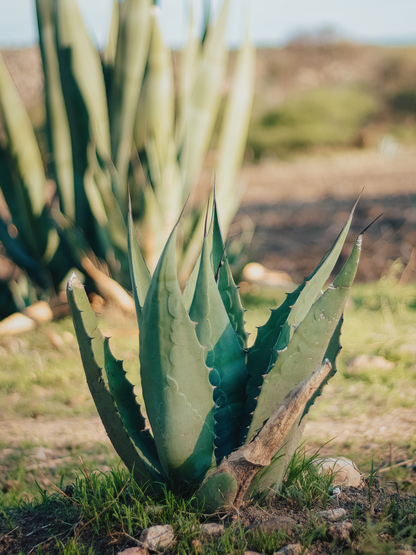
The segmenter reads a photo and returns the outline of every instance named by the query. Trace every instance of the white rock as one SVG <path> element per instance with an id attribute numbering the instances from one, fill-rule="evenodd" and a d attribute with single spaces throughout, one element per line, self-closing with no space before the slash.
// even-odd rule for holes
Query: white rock
<path id="1" fill-rule="evenodd" d="M 348 514 L 346 513 L 345 509 L 341 508 L 335 508 L 337 509 L 333 509 L 321 511 L 317 513 L 317 516 L 320 516 L 328 519 L 334 521 L 339 520 Z"/>
<path id="2" fill-rule="evenodd" d="M 143 545 L 149 549 L 154 550 L 164 549 L 168 547 L 175 539 L 173 529 L 171 525 L 156 525 L 143 530 L 140 536 L 139 540 Z"/>
<path id="3" fill-rule="evenodd" d="M 353 526 L 351 522 L 344 522 L 340 523 L 337 523 L 331 526 L 328 531 L 330 536 L 340 541 L 347 541 L 350 537 L 350 536 L 353 531 Z"/>
<path id="4" fill-rule="evenodd" d="M 212 536 L 216 536 L 220 535 L 224 533 L 224 525 L 220 523 L 207 523 L 202 525 L 201 524 L 200 529 L 203 534 Z"/>
<path id="5" fill-rule="evenodd" d="M 32 330 L 36 328 L 36 322 L 32 319 L 25 315 L 20 313 L 14 313 L 0 322 L 0 336 L 9 336 Z"/>
<path id="6" fill-rule="evenodd" d="M 291 290 L 294 288 L 292 279 L 290 275 L 283 271 L 275 271 L 269 270 L 260 264 L 258 263 L 249 263 L 244 268 L 242 274 L 243 281 L 244 280 L 251 283 L 268 287 L 276 287 Z"/>
<path id="7" fill-rule="evenodd" d="M 333 483 L 333 485 L 341 485 L 357 487 L 361 487 L 363 482 L 362 476 L 353 461 L 345 457 L 317 459 L 312 463 L 323 473 L 330 471 L 335 472 Z"/>
<path id="8" fill-rule="evenodd" d="M 134 547 L 130 548 L 127 548 L 127 549 L 120 552 L 119 551 L 119 555 L 147 555 L 148 553 L 147 549 L 143 547 Z"/>
<path id="9" fill-rule="evenodd" d="M 297 543 L 295 544 L 288 544 L 282 548 L 278 551 L 273 554 L 276 555 L 299 555 L 308 554 L 308 549 L 304 550 L 304 549 L 301 544 Z"/>
<path id="10" fill-rule="evenodd" d="M 37 301 L 24 309 L 24 314 L 39 323 L 44 323 L 53 320 L 53 313 L 48 303 L 44 301 Z"/>
<path id="11" fill-rule="evenodd" d="M 366 369 L 376 369 L 384 371 L 389 371 L 395 368 L 395 363 L 384 358 L 380 356 L 375 356 L 362 354 L 356 357 L 349 365 L 347 369 L 349 373 L 355 374 L 359 374 L 360 371 Z"/>

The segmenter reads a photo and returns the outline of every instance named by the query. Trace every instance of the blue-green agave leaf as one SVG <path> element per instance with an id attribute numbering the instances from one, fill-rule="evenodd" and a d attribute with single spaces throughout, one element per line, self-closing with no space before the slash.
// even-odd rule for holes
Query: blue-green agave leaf
<path id="1" fill-rule="evenodd" d="M 255 342 L 247 351 L 247 367 L 249 374 L 247 389 L 247 400 L 245 420 L 245 424 L 249 426 L 251 415 L 255 409 L 264 377 L 273 366 L 280 350 L 284 350 L 287 345 L 294 330 L 301 322 L 323 288 L 338 259 L 347 236 L 355 208 L 355 204 L 346 223 L 331 248 L 326 254 L 312 273 L 298 286 L 296 290 L 288 294 L 286 300 L 276 309 L 272 310 L 269 319 L 264 326 L 259 327 Z"/>
<path id="2" fill-rule="evenodd" d="M 147 267 L 140 249 L 132 216 L 131 203 L 129 199 L 128 230 L 128 248 L 130 271 L 134 299 L 135 301 L 136 311 L 139 327 L 141 323 L 142 310 L 151 280 L 151 276 Z"/>
<path id="3" fill-rule="evenodd" d="M 213 209 L 212 238 L 212 259 L 214 271 L 217 275 L 219 292 L 231 324 L 238 338 L 240 345 L 244 350 L 247 346 L 247 341 L 248 337 L 245 329 L 244 312 L 237 286 L 234 281 L 226 253 L 219 223 L 218 214 L 215 198 L 214 199 Z"/>
<path id="4" fill-rule="evenodd" d="M 199 272 L 201 257 L 199 256 L 196 262 L 189 278 L 185 285 L 183 292 L 183 301 L 186 308 L 189 311 L 193 298 L 195 291 L 196 284 Z"/>
<path id="5" fill-rule="evenodd" d="M 189 314 L 192 321 L 196 322 L 196 331 L 199 342 L 206 348 L 206 364 L 211 369 L 209 377 L 214 390 L 213 395 L 215 403 L 214 419 L 215 443 L 215 456 L 218 463 L 232 452 L 239 444 L 241 432 L 241 424 L 246 398 L 245 389 L 248 376 L 245 363 L 245 356 L 225 309 L 213 273 L 210 256 L 209 239 L 205 237 L 195 292 Z"/>
<path id="6" fill-rule="evenodd" d="M 109 338 L 104 338 L 104 366 L 108 380 L 110 392 L 113 397 L 124 426 L 139 452 L 149 466 L 154 467 L 163 476 L 163 471 L 159 461 L 155 444 L 154 439 L 149 430 L 145 429 L 145 419 L 141 412 L 140 406 L 137 402 L 133 386 L 127 377 L 123 367 L 123 362 L 115 358 L 110 349 L 109 342 Z"/>
<path id="7" fill-rule="evenodd" d="M 341 349 L 340 339 L 342 326 L 343 322 L 343 314 L 341 317 L 328 345 L 328 347 L 324 357 L 326 359 L 331 363 L 331 369 L 330 371 L 320 386 L 308 402 L 302 415 L 301 420 L 307 415 L 310 409 L 316 401 L 322 394 L 324 388 L 332 377 L 337 373 L 336 361 L 337 357 Z"/>
<path id="8" fill-rule="evenodd" d="M 289 391 L 309 375 L 322 361 L 330 340 L 334 333 L 343 312 L 350 288 L 355 276 L 358 264 L 362 241 L 362 237 L 360 234 L 345 265 L 334 281 L 312 306 L 307 315 L 302 321 L 294 332 L 288 346 L 280 352 L 274 365 L 269 373 L 265 375 L 249 429 L 246 440 L 250 440 L 261 425 L 270 415 L 273 409 L 285 396 Z M 247 403 L 246 412 L 251 408 Z"/>
<path id="9" fill-rule="evenodd" d="M 214 404 L 208 369 L 205 363 L 204 349 L 198 342 L 194 324 L 190 319 L 184 305 L 176 274 L 176 243 L 177 227 L 175 227 L 169 238 L 152 278 L 143 308 L 140 337 L 140 360 L 141 380 L 145 405 L 161 463 L 169 479 L 174 482 L 198 483 L 211 465 L 214 449 Z"/>
<path id="10" fill-rule="evenodd" d="M 99 329 L 96 317 L 90 305 L 84 287 L 74 273 L 68 282 L 67 294 L 88 385 L 100 416 L 109 437 L 119 455 L 130 471 L 134 472 L 135 478 L 142 484 L 153 482 L 163 482 L 163 475 L 157 470 L 158 464 L 151 452 L 151 440 L 148 432 L 144 432 L 143 437 L 144 441 L 140 442 L 141 448 L 137 449 L 131 440 L 123 424 L 121 413 L 117 410 L 114 398 L 107 388 L 102 370 L 108 365 L 110 376 L 114 375 L 114 360 Z M 138 426 L 142 424 L 142 418 L 138 419 Z M 139 434 L 135 433 L 136 438 L 139 442 Z M 115 389 L 120 392 L 118 384 Z M 141 457 L 146 452 L 146 458 Z M 123 388 L 126 393 L 125 383 Z M 132 404 L 128 400 L 127 405 Z"/>

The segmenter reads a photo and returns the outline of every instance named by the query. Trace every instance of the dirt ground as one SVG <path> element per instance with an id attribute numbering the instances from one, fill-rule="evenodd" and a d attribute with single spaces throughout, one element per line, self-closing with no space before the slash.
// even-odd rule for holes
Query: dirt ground
<path id="1" fill-rule="evenodd" d="M 251 248 L 254 258 L 271 270 L 286 270 L 297 282 L 310 273 L 337 235 L 361 192 L 362 197 L 357 207 L 350 237 L 345 250 L 345 255 L 356 235 L 378 216 L 384 214 L 367 232 L 357 277 L 358 281 L 375 281 L 388 270 L 390 261 L 400 258 L 406 266 L 416 245 L 416 149 L 403 147 L 389 157 L 383 156 L 377 151 L 355 151 L 334 155 L 300 159 L 293 162 L 268 161 L 243 168 L 242 179 L 248 184 L 238 216 L 241 221 L 248 216 L 256 226 Z M 409 279 L 416 280 L 416 274 L 409 271 Z"/>

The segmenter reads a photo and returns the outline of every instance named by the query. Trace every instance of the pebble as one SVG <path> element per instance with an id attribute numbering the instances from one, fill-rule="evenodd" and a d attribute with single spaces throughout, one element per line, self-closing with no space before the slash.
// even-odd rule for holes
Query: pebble
<path id="1" fill-rule="evenodd" d="M 219 536 L 223 534 L 224 532 L 224 525 L 220 523 L 207 523 L 201 525 L 200 528 L 202 534 L 213 536 Z"/>
<path id="2" fill-rule="evenodd" d="M 194 539 L 193 541 L 192 539 L 191 545 L 194 551 L 195 551 L 198 553 L 202 553 L 203 551 L 203 546 L 200 540 L 196 539 Z"/>
<path id="3" fill-rule="evenodd" d="M 353 530 L 353 526 L 351 522 L 345 521 L 347 522 L 337 523 L 331 526 L 328 531 L 331 536 L 336 539 L 340 541 L 347 541 L 350 537 Z"/>
<path id="4" fill-rule="evenodd" d="M 53 318 L 53 313 L 48 303 L 44 301 L 37 301 L 24 309 L 24 314 L 38 323 L 43 323 L 51 321 Z"/>
<path id="5" fill-rule="evenodd" d="M 318 472 L 323 473 L 330 471 L 334 473 L 333 485 L 337 485 L 352 486 L 357 488 L 362 487 L 363 481 L 361 474 L 352 460 L 341 456 L 342 457 L 331 458 L 317 459 L 312 463 L 318 467 Z"/>
<path id="6" fill-rule="evenodd" d="M 283 530 L 283 531 L 296 525 L 298 523 L 290 517 L 280 516 L 265 521 L 253 524 L 247 527 L 245 531 L 253 531 L 258 530 L 266 533 L 270 533 L 276 530 Z"/>
<path id="7" fill-rule="evenodd" d="M 175 538 L 172 526 L 170 525 L 156 525 L 143 530 L 140 536 L 139 540 L 143 545 L 143 546 L 155 551 L 165 549 L 173 542 Z"/>
<path id="8" fill-rule="evenodd" d="M 264 555 L 264 554 L 252 551 L 245 551 L 244 550 L 243 555 Z"/>
<path id="9" fill-rule="evenodd" d="M 148 553 L 147 549 L 143 547 L 134 547 L 130 548 L 127 548 L 127 549 L 120 552 L 119 551 L 119 555 L 147 555 Z"/>
<path id="10" fill-rule="evenodd" d="M 294 543 L 296 544 L 288 544 L 273 554 L 276 555 L 300 555 L 307 554 L 309 550 L 304 550 L 303 546 L 298 543 Z"/>
<path id="11" fill-rule="evenodd" d="M 381 356 L 369 355 L 363 354 L 356 357 L 348 366 L 347 371 L 352 374 L 359 374 L 361 370 L 368 369 L 387 371 L 393 370 L 395 366 L 394 362 L 388 360 Z"/>
<path id="12" fill-rule="evenodd" d="M 335 508 L 337 509 L 333 509 L 321 511 L 317 513 L 317 516 L 322 516 L 320 517 L 326 518 L 333 521 L 339 520 L 348 514 L 346 513 L 345 509 L 341 508 Z"/>
<path id="13" fill-rule="evenodd" d="M 36 322 L 32 319 L 25 315 L 20 313 L 15 313 L 1 321 L 0 326 L 0 336 L 9 336 L 32 330 L 36 328 Z"/>

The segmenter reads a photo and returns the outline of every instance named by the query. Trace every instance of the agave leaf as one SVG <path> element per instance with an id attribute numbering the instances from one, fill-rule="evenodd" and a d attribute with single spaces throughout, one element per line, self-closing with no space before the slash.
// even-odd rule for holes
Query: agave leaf
<path id="1" fill-rule="evenodd" d="M 218 289 L 231 324 L 243 349 L 247 348 L 247 341 L 248 337 L 244 325 L 244 312 L 237 286 L 234 281 L 226 253 L 219 223 L 216 200 L 214 198 L 213 215 L 213 257 L 214 271 L 218 273 Z"/>
<path id="2" fill-rule="evenodd" d="M 143 257 L 139 246 L 132 216 L 131 204 L 129 201 L 129 211 L 128 218 L 129 222 L 128 245 L 130 271 L 133 293 L 134 297 L 139 328 L 141 323 L 142 310 L 151 280 L 151 276 Z"/>
<path id="3" fill-rule="evenodd" d="M 227 53 L 224 40 L 229 4 L 229 0 L 224 0 L 221 12 L 216 25 L 208 29 L 198 73 L 190 98 L 188 114 L 179 139 L 179 157 L 184 187 L 182 202 L 186 199 L 196 177 L 200 172 L 216 120 L 220 102 L 222 86 L 226 71 Z"/>
<path id="4" fill-rule="evenodd" d="M 201 256 L 199 256 L 196 262 L 189 278 L 185 285 L 183 292 L 183 301 L 186 308 L 189 311 L 194 296 L 196 284 L 197 282 L 201 260 Z"/>
<path id="5" fill-rule="evenodd" d="M 0 240 L 8 255 L 13 262 L 21 268 L 25 270 L 30 279 L 36 284 L 42 288 L 48 290 L 51 286 L 50 277 L 48 274 L 38 261 L 30 256 L 26 251 L 19 240 L 10 236 L 6 222 L 0 217 Z"/>
<path id="6" fill-rule="evenodd" d="M 53 154 L 52 158 L 57 186 L 59 193 L 61 210 L 70 220 L 75 221 L 75 207 L 74 184 L 72 152 L 71 139 L 68 120 L 61 83 L 56 40 L 56 4 L 48 0 L 36 0 L 36 6 L 39 35 L 39 41 L 45 81 L 45 91 L 49 142 Z"/>
<path id="7" fill-rule="evenodd" d="M 270 494 L 274 493 L 281 483 L 288 464 L 298 446 L 299 446 L 307 420 L 307 416 L 311 406 L 315 403 L 316 399 L 321 395 L 324 387 L 328 382 L 330 378 L 334 376 L 337 370 L 336 365 L 336 358 L 341 348 L 339 341 L 343 319 L 342 315 L 332 336 L 325 354 L 324 359 L 330 362 L 331 366 L 331 370 L 306 405 L 305 409 L 301 417 L 298 418 L 287 435 L 285 445 L 275 454 L 275 461 L 259 480 L 256 486 L 256 491 L 269 491 Z"/>
<path id="8" fill-rule="evenodd" d="M 126 233 L 126 227 L 124 218 L 119 205 L 113 191 L 113 183 L 112 176 L 113 172 L 110 171 L 110 163 L 101 159 L 94 144 L 90 144 L 87 151 L 89 167 L 88 171 L 91 169 L 94 181 L 101 197 L 107 218 L 107 225 L 105 228 L 111 250 L 114 250 L 116 260 L 120 263 L 120 267 L 117 273 L 119 277 L 120 282 L 123 276 L 128 276 L 128 263 Z M 130 284 L 128 283 L 122 283 L 127 288 Z M 91 208 L 94 213 L 94 206 L 90 203 Z"/>
<path id="9" fill-rule="evenodd" d="M 142 414 L 140 406 L 137 402 L 134 392 L 133 386 L 128 379 L 124 370 L 122 361 L 115 359 L 110 349 L 108 338 L 104 338 L 104 365 L 107 377 L 110 392 L 115 402 L 124 426 L 128 434 L 135 444 L 141 456 L 146 462 L 148 466 L 157 470 L 163 476 L 163 471 L 160 465 L 154 440 L 149 430 L 145 429 L 145 419 Z"/>
<path id="10" fill-rule="evenodd" d="M 180 62 L 178 84 L 178 112 L 177 123 L 175 133 L 175 139 L 178 143 L 184 132 L 186 122 L 189 115 L 190 98 L 194 87 L 201 51 L 201 43 L 196 26 L 194 14 L 191 0 L 187 4 L 189 12 L 189 31 L 187 43 L 181 53 Z"/>
<path id="11" fill-rule="evenodd" d="M 110 134 L 106 93 L 100 55 L 93 45 L 84 25 L 76 0 L 59 0 L 58 5 L 58 40 L 59 48 L 68 51 L 70 56 L 70 69 L 79 88 L 85 103 L 94 140 L 101 155 L 109 157 L 110 153 Z"/>
<path id="12" fill-rule="evenodd" d="M 177 226 L 175 226 L 162 254 L 151 281 L 143 308 L 140 338 L 140 366 L 143 395 L 150 423 L 154 436 L 160 460 L 168 478 L 174 482 L 198 483 L 211 465 L 214 446 L 214 404 L 203 349 L 198 341 L 194 325 L 191 321 L 184 305 L 176 274 L 176 262 L 175 258 Z"/>
<path id="13" fill-rule="evenodd" d="M 222 227 L 225 235 L 237 211 L 244 188 L 236 183 L 237 174 L 241 166 L 244 154 L 248 131 L 254 94 L 255 74 L 255 49 L 249 38 L 249 33 L 247 28 L 244 42 L 237 55 L 236 66 L 232 83 L 232 87 L 225 106 L 224 115 L 218 143 L 218 159 L 216 177 L 218 196 L 218 205 L 221 216 Z"/>
<path id="14" fill-rule="evenodd" d="M 148 183 L 143 190 L 143 194 L 144 216 L 141 222 L 140 231 L 141 231 L 140 242 L 143 254 L 150 271 L 153 271 L 157 265 L 159 253 L 161 253 L 166 243 L 165 238 L 166 223 L 163 219 L 160 208 L 153 189 Z"/>
<path id="15" fill-rule="evenodd" d="M 246 413 L 254 412 L 246 440 L 251 440 L 256 431 L 269 416 L 275 405 L 279 403 L 290 390 L 304 379 L 321 363 L 334 332 L 339 323 L 348 295 L 352 283 L 356 273 L 361 247 L 362 237 L 360 234 L 347 261 L 339 274 L 334 281 L 312 306 L 307 315 L 297 327 L 289 344 L 279 355 L 270 372 L 265 376 L 257 402 L 254 409 L 252 405 L 253 400 L 249 398 L 246 407 Z"/>
<path id="16" fill-rule="evenodd" d="M 196 331 L 199 342 L 206 348 L 206 364 L 211 369 L 209 377 L 211 384 L 215 387 L 213 396 L 215 404 L 214 420 L 215 446 L 215 455 L 218 463 L 240 445 L 241 423 L 246 397 L 245 388 L 248 375 L 246 369 L 244 353 L 239 343 L 224 306 L 214 276 L 211 263 L 208 239 L 205 237 L 194 296 L 189 313 L 191 320 L 197 323 Z"/>
<path id="17" fill-rule="evenodd" d="M 301 420 L 307 415 L 310 409 L 321 395 L 325 386 L 332 377 L 336 374 L 337 370 L 336 363 L 336 359 L 341 349 L 340 339 L 342 326 L 343 322 L 343 314 L 341 317 L 328 345 L 328 347 L 324 358 L 328 360 L 331 364 L 331 370 L 313 396 L 308 402 L 302 415 Z"/>
<path id="18" fill-rule="evenodd" d="M 108 349 L 106 358 L 105 341 L 98 327 L 96 317 L 89 303 L 84 288 L 74 273 L 68 283 L 67 292 L 68 300 L 72 315 L 88 385 L 100 416 L 109 437 L 119 455 L 130 471 L 134 472 L 136 480 L 143 485 L 150 482 L 164 480 L 155 467 L 147 464 L 132 442 L 124 427 L 113 398 L 106 386 L 102 370 L 108 362 Z M 147 432 L 143 436 L 147 438 Z M 149 440 L 145 439 L 144 444 Z"/>
<path id="19" fill-rule="evenodd" d="M 271 312 L 269 319 L 266 324 L 258 328 L 257 336 L 253 345 L 247 351 L 247 368 L 250 376 L 247 388 L 248 401 L 246 414 L 247 424 L 251 418 L 250 414 L 254 411 L 264 376 L 268 372 L 275 362 L 279 351 L 286 347 L 294 330 L 301 322 L 323 288 L 325 283 L 332 271 L 340 254 L 349 230 L 356 205 L 355 204 L 346 223 L 331 248 L 322 259 L 315 269 L 293 292 L 288 294 L 286 299 L 281 306 Z"/>
<path id="20" fill-rule="evenodd" d="M 103 52 L 103 57 L 104 65 L 108 68 L 113 68 L 115 60 L 117 41 L 119 22 L 119 4 L 117 0 L 113 0 L 113 4 L 112 11 L 108 41 L 107 45 Z"/>
<path id="21" fill-rule="evenodd" d="M 43 211 L 45 203 L 45 177 L 42 160 L 33 129 L 22 101 L 5 64 L 2 56 L 0 56 L 0 113 L 4 128 L 7 134 L 11 154 L 14 159 L 30 204 L 30 209 L 35 217 L 40 217 Z"/>
<path id="22" fill-rule="evenodd" d="M 120 198 L 126 198 L 126 180 L 128 165 L 131 153 L 131 146 L 135 119 L 145 67 L 148 55 L 152 28 L 150 10 L 152 4 L 151 0 L 127 0 L 120 5 L 119 22 L 119 27 L 112 83 L 109 100 L 111 131 L 111 146 L 112 158 L 121 177 L 120 186 Z"/>

